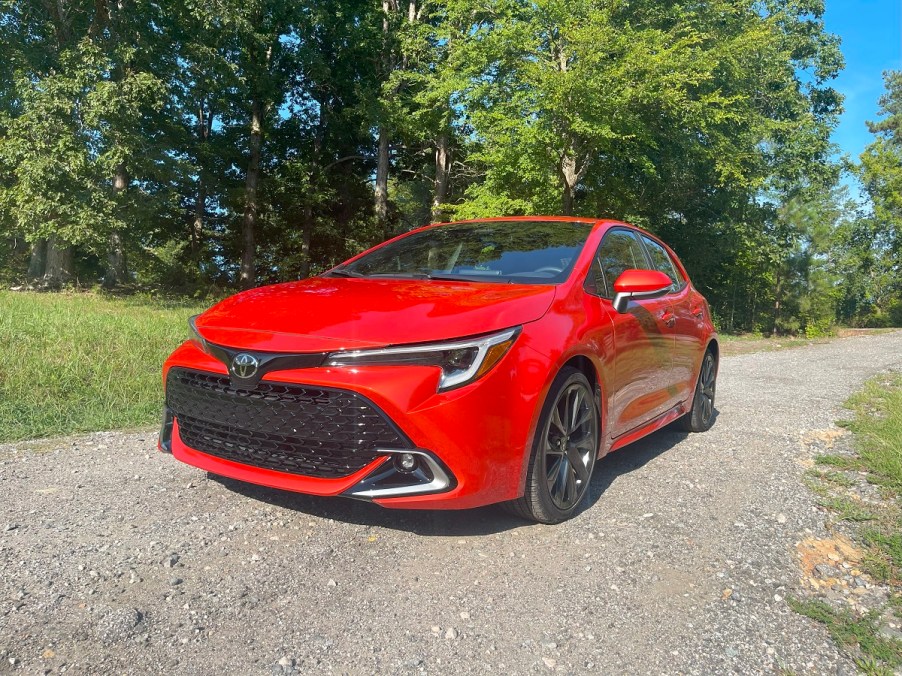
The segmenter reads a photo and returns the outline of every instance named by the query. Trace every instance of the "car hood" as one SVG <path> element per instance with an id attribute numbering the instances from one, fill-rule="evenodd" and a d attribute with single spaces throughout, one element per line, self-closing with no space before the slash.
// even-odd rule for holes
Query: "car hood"
<path id="1" fill-rule="evenodd" d="M 447 281 L 315 277 L 302 281 L 263 287 L 240 293 L 221 302 L 198 317 L 196 326 L 206 340 L 224 346 L 251 350 L 285 352 L 320 352 L 442 340 L 483 333 L 518 325 L 538 319 L 547 311 L 555 295 L 555 286 Z"/>

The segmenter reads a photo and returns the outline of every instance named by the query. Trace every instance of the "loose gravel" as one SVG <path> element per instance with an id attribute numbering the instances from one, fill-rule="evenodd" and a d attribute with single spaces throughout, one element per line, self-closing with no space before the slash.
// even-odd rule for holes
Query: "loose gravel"
<path id="1" fill-rule="evenodd" d="M 397 512 L 358 502 L 300 496 L 213 477 L 155 451 L 155 433 L 100 433 L 74 438 L 0 446 L 0 672 L 235 673 L 691 673 L 855 673 L 854 664 L 836 649 L 823 627 L 791 611 L 785 599 L 801 586 L 795 547 L 804 538 L 825 536 L 824 515 L 801 480 L 812 451 L 802 441 L 814 431 L 830 429 L 842 414 L 839 404 L 873 373 L 902 364 L 902 331 L 783 351 L 724 358 L 719 382 L 716 425 L 709 433 L 688 436 L 668 429 L 608 457 L 596 466 L 588 508 L 570 522 L 554 527 L 528 525 L 494 507 L 464 512 Z"/>

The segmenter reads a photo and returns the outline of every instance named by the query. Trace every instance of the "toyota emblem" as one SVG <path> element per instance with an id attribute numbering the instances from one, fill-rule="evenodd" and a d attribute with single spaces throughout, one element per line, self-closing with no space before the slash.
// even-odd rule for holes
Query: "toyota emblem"
<path id="1" fill-rule="evenodd" d="M 231 363 L 231 371 L 234 376 L 244 379 L 252 378 L 256 373 L 259 366 L 259 362 L 257 358 L 250 354 L 246 353 L 239 353 L 233 359 Z"/>

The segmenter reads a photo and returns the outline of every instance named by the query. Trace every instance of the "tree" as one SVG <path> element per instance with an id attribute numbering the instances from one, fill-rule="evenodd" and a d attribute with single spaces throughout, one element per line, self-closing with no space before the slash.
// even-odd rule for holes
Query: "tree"
<path id="1" fill-rule="evenodd" d="M 854 231 L 850 232 L 847 239 L 850 254 L 857 260 L 858 284 L 855 305 L 868 323 L 902 325 L 902 71 L 889 71 L 884 74 L 886 92 L 879 100 L 881 121 L 867 124 L 876 137 L 861 156 L 861 180 L 872 204 L 872 213 L 861 219 Z"/>
<path id="2" fill-rule="evenodd" d="M 889 71 L 885 73 L 886 93 L 881 97 L 879 115 L 885 118 L 881 121 L 868 123 L 869 128 L 877 137 L 861 156 L 862 168 L 862 179 L 866 190 L 873 203 L 875 219 L 885 228 L 887 240 L 895 253 L 902 253 L 902 71 Z"/>
<path id="3" fill-rule="evenodd" d="M 152 136 L 153 118 L 162 108 L 167 85 L 153 72 L 160 69 L 157 35 L 151 28 L 157 5 L 136 0 L 120 0 L 116 2 L 40 2 L 14 3 L 6 11 L 18 27 L 9 49 L 15 75 L 12 84 L 15 104 L 6 109 L 5 133 L 0 141 L 0 155 L 13 167 L 14 181 L 6 187 L 3 201 L 16 226 L 34 245 L 30 275 L 43 277 L 44 283 L 53 286 L 67 281 L 74 274 L 72 245 L 80 245 L 95 253 L 108 253 L 105 282 L 112 286 L 126 279 L 124 234 L 137 215 L 149 211 L 143 195 L 128 193 L 134 178 L 161 156 Z"/>
<path id="4" fill-rule="evenodd" d="M 432 220 L 541 212 L 617 217 L 650 229 L 673 243 L 724 326 L 734 330 L 801 330 L 821 323 L 837 274 L 856 282 L 839 302 L 844 312 L 889 312 L 894 295 L 884 291 L 898 237 L 898 147 L 892 143 L 898 123 L 882 121 L 862 169 L 875 209 L 860 219 L 837 218 L 836 176 L 829 137 L 842 101 L 829 84 L 843 63 L 836 38 L 824 31 L 822 0 L 630 1 L 564 0 L 360 0 L 293 3 L 286 0 L 173 0 L 0 0 L 0 193 L 0 227 L 12 245 L 0 264 L 59 285 L 69 275 L 113 285 L 124 280 L 189 289 L 208 283 L 242 287 L 314 273 L 391 234 Z M 898 115 L 895 93 L 884 102 L 890 121 Z M 26 270 L 23 237 L 31 244 L 30 272 Z M 866 232 L 882 243 L 862 249 Z"/>

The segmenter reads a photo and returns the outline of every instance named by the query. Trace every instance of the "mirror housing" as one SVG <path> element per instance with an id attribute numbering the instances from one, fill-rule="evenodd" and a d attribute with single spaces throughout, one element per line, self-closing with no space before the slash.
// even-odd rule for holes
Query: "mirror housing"
<path id="1" fill-rule="evenodd" d="M 651 270 L 627 269 L 614 282 L 615 295 L 613 299 L 613 308 L 620 313 L 625 313 L 630 299 L 650 299 L 662 296 L 669 292 L 674 282 L 664 273 Z"/>

